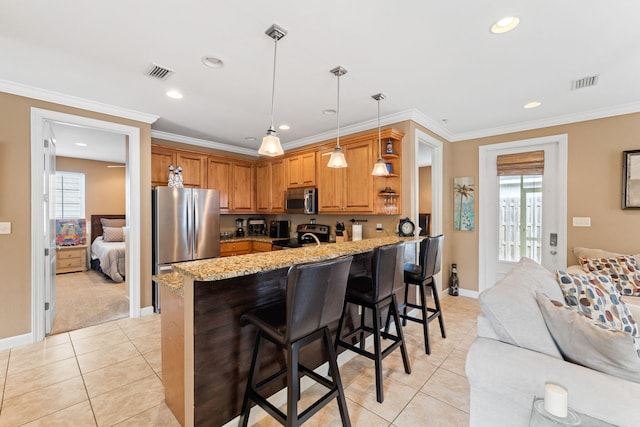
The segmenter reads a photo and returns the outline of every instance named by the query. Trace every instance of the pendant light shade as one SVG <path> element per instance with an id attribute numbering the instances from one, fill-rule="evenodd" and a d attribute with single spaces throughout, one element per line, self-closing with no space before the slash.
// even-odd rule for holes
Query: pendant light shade
<path id="1" fill-rule="evenodd" d="M 271 114 L 271 124 L 266 134 L 263 138 L 262 143 L 258 151 L 260 155 L 271 156 L 276 156 L 284 154 L 279 138 L 278 138 L 273 124 L 274 112 L 275 79 L 276 74 L 277 42 L 287 34 L 286 30 L 274 24 L 266 30 L 265 33 L 274 40 L 274 55 L 273 70 L 272 91 Z"/>
<path id="2" fill-rule="evenodd" d="M 371 97 L 377 101 L 378 111 L 377 117 L 378 119 L 378 157 L 372 171 L 372 175 L 377 176 L 385 176 L 390 175 L 381 154 L 381 136 L 380 113 L 380 101 L 385 98 L 385 94 L 379 93 Z"/>
<path id="3" fill-rule="evenodd" d="M 339 66 L 329 71 L 336 76 L 338 80 L 337 91 L 337 107 L 336 111 L 337 119 L 337 135 L 336 146 L 331 154 L 330 158 L 328 162 L 327 166 L 333 168 L 345 168 L 348 166 L 344 155 L 340 146 L 339 140 L 340 136 L 340 77 L 347 73 L 347 70 L 342 67 L 343 66 Z"/>

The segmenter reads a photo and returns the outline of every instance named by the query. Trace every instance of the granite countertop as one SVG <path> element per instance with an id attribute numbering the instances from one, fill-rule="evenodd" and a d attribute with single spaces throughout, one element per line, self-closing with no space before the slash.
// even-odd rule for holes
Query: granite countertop
<path id="1" fill-rule="evenodd" d="M 175 272 L 154 276 L 155 281 L 168 287 L 173 291 L 182 295 L 182 275 L 187 275 L 198 281 L 215 281 L 248 275 L 283 268 L 287 268 L 295 264 L 321 261 L 341 256 L 368 252 L 379 246 L 395 243 L 399 241 L 411 241 L 416 239 L 406 239 L 393 236 L 387 237 L 322 245 L 314 245 L 298 248 L 210 259 L 179 263 L 173 265 Z"/>
<path id="2" fill-rule="evenodd" d="M 228 243 L 246 241 L 254 241 L 271 243 L 275 240 L 279 240 L 282 238 L 272 238 L 268 236 L 262 235 L 247 235 L 243 237 L 236 237 L 224 238 L 220 239 L 220 243 Z"/>

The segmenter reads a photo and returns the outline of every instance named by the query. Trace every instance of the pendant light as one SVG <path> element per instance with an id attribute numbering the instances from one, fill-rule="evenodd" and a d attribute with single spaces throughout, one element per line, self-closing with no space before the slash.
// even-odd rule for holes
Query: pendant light
<path id="1" fill-rule="evenodd" d="M 266 134 L 263 138 L 262 143 L 259 149 L 259 155 L 276 156 L 284 154 L 279 138 L 277 137 L 273 122 L 274 114 L 274 104 L 275 84 L 276 68 L 277 46 L 277 42 L 287 34 L 286 30 L 274 24 L 266 30 L 265 33 L 274 40 L 274 55 L 273 70 L 272 91 L 271 114 L 271 124 Z"/>
<path id="2" fill-rule="evenodd" d="M 329 71 L 336 76 L 338 80 L 337 91 L 337 107 L 336 111 L 337 119 L 337 135 L 336 146 L 331 154 L 330 158 L 328 162 L 327 166 L 333 168 L 347 168 L 347 163 L 345 157 L 340 146 L 339 140 L 340 136 L 340 77 L 346 74 L 348 71 L 341 66 L 339 66 Z"/>
<path id="3" fill-rule="evenodd" d="M 381 136 L 380 113 L 380 101 L 386 98 L 382 92 L 377 94 L 371 97 L 376 100 L 378 105 L 378 116 L 377 114 L 378 122 L 378 158 L 374 166 L 372 171 L 372 175 L 377 176 L 385 176 L 390 175 L 381 154 Z"/>

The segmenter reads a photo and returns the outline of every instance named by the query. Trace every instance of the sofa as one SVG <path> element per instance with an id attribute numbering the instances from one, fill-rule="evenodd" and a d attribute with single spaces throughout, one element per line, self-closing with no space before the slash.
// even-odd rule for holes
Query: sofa
<path id="1" fill-rule="evenodd" d="M 479 298 L 481 310 L 477 325 L 477 337 L 467 353 L 466 371 L 470 387 L 470 426 L 528 426 L 534 398 L 544 396 L 545 382 L 555 383 L 567 389 L 569 407 L 575 411 L 615 425 L 626 426 L 640 426 L 640 355 L 631 350 L 640 348 L 632 334 L 596 328 L 575 310 L 552 306 L 549 302 L 566 301 L 556 275 L 530 259 L 524 258 L 505 277 L 492 287 L 482 292 Z M 624 311 L 640 321 L 640 297 L 622 297 Z M 623 349 L 624 356 L 619 358 L 608 353 L 613 348 L 617 349 L 619 344 Z M 579 267 L 572 267 L 569 272 L 587 274 Z M 595 356 L 595 365 L 604 364 L 604 368 L 591 366 L 592 352 Z M 574 344 L 578 345 L 576 349 L 566 350 Z M 608 334 L 601 340 L 599 333 Z"/>

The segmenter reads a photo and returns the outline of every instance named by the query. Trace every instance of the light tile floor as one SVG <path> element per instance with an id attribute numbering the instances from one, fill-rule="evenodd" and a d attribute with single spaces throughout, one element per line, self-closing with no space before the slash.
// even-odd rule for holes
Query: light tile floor
<path id="1" fill-rule="evenodd" d="M 179 425 L 165 404 L 161 375 L 160 336 L 160 316 L 154 315 L 135 319 L 123 319 L 49 337 L 45 341 L 0 352 L 0 426 L 175 426 Z M 441 338 L 436 321 L 430 324 L 432 355 L 424 355 L 421 325 L 410 322 L 404 329 L 411 361 L 412 375 L 405 374 L 399 350 L 383 360 L 385 401 L 382 405 L 376 402 L 373 362 L 360 356 L 355 357 L 340 368 L 352 426 L 467 426 L 469 422 L 469 388 L 464 369 L 466 353 L 476 335 L 476 321 L 480 306 L 474 298 L 442 296 L 447 339 Z M 336 402 L 323 409 L 305 424 L 311 426 L 326 426 L 341 425 Z M 323 386 L 311 386 L 301 397 L 302 407 L 323 392 Z M 278 425 L 273 419 L 266 417 L 254 425 L 260 427 Z"/>

